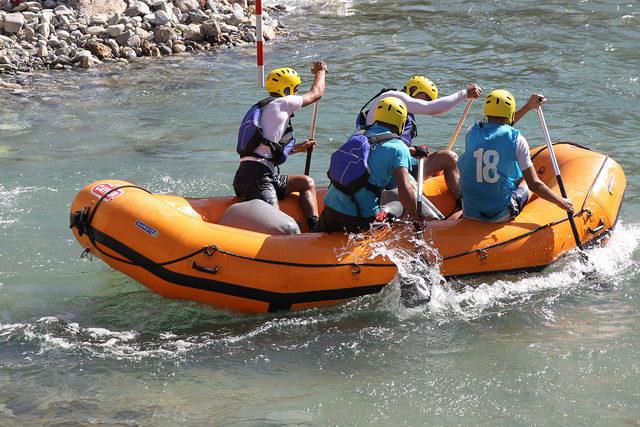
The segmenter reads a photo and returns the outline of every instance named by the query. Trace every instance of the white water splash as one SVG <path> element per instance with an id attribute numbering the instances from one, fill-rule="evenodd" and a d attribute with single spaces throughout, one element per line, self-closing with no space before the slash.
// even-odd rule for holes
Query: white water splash
<path id="1" fill-rule="evenodd" d="M 607 240 L 600 245 L 587 250 L 588 261 L 584 262 L 575 251 L 557 261 L 539 273 L 514 275 L 513 279 L 507 278 L 493 279 L 488 275 L 481 281 L 476 278 L 442 286 L 435 284 L 430 286 L 431 299 L 427 304 L 419 308 L 406 311 L 400 310 L 399 315 L 427 315 L 438 321 L 448 321 L 456 319 L 470 320 L 481 316 L 486 313 L 493 313 L 512 308 L 540 298 L 552 300 L 561 296 L 591 289 L 604 285 L 614 288 L 621 282 L 636 274 L 637 259 L 632 258 L 640 240 L 640 226 L 619 224 L 617 228 Z M 417 263 L 421 261 L 415 257 L 408 262 Z M 429 283 L 438 283 L 430 279 Z M 418 286 L 424 286 L 421 281 Z"/>
<path id="2" fill-rule="evenodd" d="M 381 239 L 371 240 L 369 233 L 351 235 L 346 246 L 336 250 L 336 256 L 343 257 L 357 250 L 369 259 L 379 256 L 387 258 L 398 266 L 398 275 L 385 294 L 385 301 L 389 309 L 401 318 L 417 316 L 427 316 L 439 322 L 443 322 L 458 319 L 468 320 L 480 317 L 486 313 L 494 313 L 541 298 L 551 299 L 574 292 L 599 286 L 614 287 L 634 274 L 637 261 L 632 258 L 640 240 L 640 226 L 618 224 L 617 229 L 600 245 L 587 250 L 588 262 L 583 262 L 575 250 L 538 273 L 483 276 L 483 279 L 473 278 L 445 283 L 439 271 L 440 259 L 432 248 L 421 238 L 421 234 L 404 231 L 389 234 Z M 424 299 L 423 303 L 413 308 L 406 308 L 403 302 L 407 298 L 400 288 L 413 285 Z M 398 245 L 403 239 L 411 244 Z M 363 245 L 367 246 L 366 250 L 361 249 Z"/>

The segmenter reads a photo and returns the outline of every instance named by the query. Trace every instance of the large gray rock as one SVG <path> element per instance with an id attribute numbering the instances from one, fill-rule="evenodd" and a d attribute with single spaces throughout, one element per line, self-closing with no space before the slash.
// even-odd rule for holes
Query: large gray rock
<path id="1" fill-rule="evenodd" d="M 116 25 L 111 25 L 107 27 L 106 31 L 109 36 L 114 37 L 116 37 L 124 33 L 125 29 L 125 25 L 123 24 L 114 24 Z"/>
<path id="2" fill-rule="evenodd" d="M 91 35 L 94 36 L 99 36 L 105 32 L 105 28 L 101 26 L 91 26 L 86 29 L 86 33 Z"/>
<path id="3" fill-rule="evenodd" d="M 70 5 L 80 13 L 83 13 L 90 17 L 97 15 L 102 15 L 109 16 L 115 13 L 122 13 L 126 8 L 126 3 L 122 0 L 71 0 Z"/>
<path id="4" fill-rule="evenodd" d="M 4 22 L 4 31 L 8 33 L 15 33 L 19 32 L 22 28 L 25 22 L 24 16 L 20 13 L 10 13 L 6 15 Z"/>
<path id="5" fill-rule="evenodd" d="M 194 24 L 190 24 L 184 29 L 183 34 L 184 39 L 188 40 L 197 41 L 201 41 L 204 39 L 204 35 L 201 29 L 201 25 Z"/>
<path id="6" fill-rule="evenodd" d="M 170 17 L 166 11 L 159 10 L 155 12 L 147 15 L 143 18 L 150 23 L 155 26 L 163 25 L 167 25 L 171 21 Z"/>
<path id="7" fill-rule="evenodd" d="M 213 37 L 217 36 L 221 34 L 221 29 L 219 24 L 217 20 L 213 19 L 208 21 L 207 21 L 202 24 L 202 30 L 207 37 Z"/>
<path id="8" fill-rule="evenodd" d="M 152 13 L 149 7 L 147 4 L 140 1 L 131 1 L 129 7 L 124 11 L 124 15 L 132 17 L 141 15 L 142 16 Z"/>
<path id="9" fill-rule="evenodd" d="M 164 43 L 168 40 L 173 37 L 174 33 L 171 29 L 167 27 L 161 26 L 162 27 L 157 27 L 154 33 L 154 41 L 157 43 Z"/>

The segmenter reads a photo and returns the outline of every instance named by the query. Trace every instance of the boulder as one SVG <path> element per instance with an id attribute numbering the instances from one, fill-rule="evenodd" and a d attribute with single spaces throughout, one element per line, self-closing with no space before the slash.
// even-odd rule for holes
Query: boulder
<path id="1" fill-rule="evenodd" d="M 204 22 L 201 27 L 204 34 L 208 37 L 213 37 L 217 36 L 221 34 L 221 29 L 219 24 L 217 20 L 213 19 L 210 20 L 205 22 Z"/>
<path id="2" fill-rule="evenodd" d="M 114 37 L 116 37 L 124 33 L 125 29 L 125 25 L 123 24 L 114 24 L 116 25 L 111 25 L 107 27 L 106 31 L 109 36 Z"/>
<path id="3" fill-rule="evenodd" d="M 201 41 L 204 39 L 204 35 L 201 29 L 201 25 L 193 24 L 191 24 L 187 26 L 183 32 L 183 35 L 184 39 L 188 40 L 197 41 Z"/>
<path id="4" fill-rule="evenodd" d="M 154 33 L 154 41 L 157 43 L 164 43 L 168 40 L 174 36 L 174 33 L 170 28 L 162 26 L 161 27 L 157 27 Z"/>
<path id="5" fill-rule="evenodd" d="M 112 58 L 114 57 L 111 47 L 103 43 L 98 42 L 94 41 L 90 41 L 84 46 L 88 50 L 99 59 Z"/>

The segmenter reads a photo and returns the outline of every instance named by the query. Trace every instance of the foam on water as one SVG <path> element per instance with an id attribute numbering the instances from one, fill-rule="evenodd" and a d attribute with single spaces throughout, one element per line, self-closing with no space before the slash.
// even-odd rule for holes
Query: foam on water
<path id="1" fill-rule="evenodd" d="M 615 288 L 619 283 L 635 275 L 633 254 L 640 240 L 640 226 L 634 224 L 630 225 L 618 224 L 617 228 L 603 244 L 586 250 L 588 259 L 585 263 L 575 250 L 539 273 L 514 275 L 496 280 L 490 280 L 492 276 L 450 282 L 441 286 L 437 265 L 426 265 L 422 259 L 404 251 L 398 254 L 396 249 L 386 250 L 381 248 L 380 253 L 385 254 L 399 266 L 399 277 L 395 283 L 408 278 L 418 286 L 425 295 L 430 295 L 430 302 L 418 308 L 406 309 L 399 302 L 399 291 L 389 295 L 390 305 L 399 316 L 427 316 L 439 322 L 455 320 L 469 320 L 480 317 L 487 313 L 495 314 L 541 298 L 552 300 L 564 295 L 602 288 Z M 429 272 L 421 277 L 416 277 L 416 272 Z"/>

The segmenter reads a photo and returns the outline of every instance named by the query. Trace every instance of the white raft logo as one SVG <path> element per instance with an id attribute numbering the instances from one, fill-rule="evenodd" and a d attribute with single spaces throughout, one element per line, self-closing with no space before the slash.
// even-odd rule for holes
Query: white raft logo
<path id="1" fill-rule="evenodd" d="M 114 199 L 124 193 L 121 189 L 113 190 L 117 187 L 109 183 L 101 183 L 92 188 L 91 192 L 100 199 L 105 201 L 109 201 Z"/>
<path id="2" fill-rule="evenodd" d="M 140 220 L 136 220 L 135 225 L 139 228 L 147 233 L 153 237 L 158 237 L 159 233 L 159 232 L 150 226 L 146 224 Z"/>

